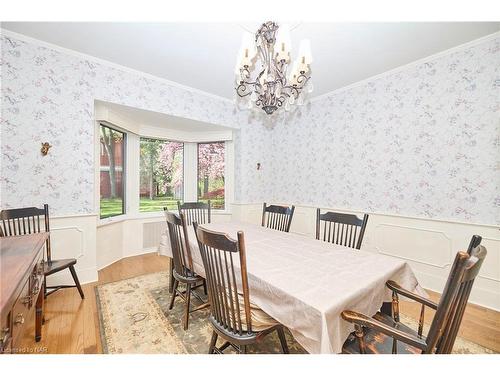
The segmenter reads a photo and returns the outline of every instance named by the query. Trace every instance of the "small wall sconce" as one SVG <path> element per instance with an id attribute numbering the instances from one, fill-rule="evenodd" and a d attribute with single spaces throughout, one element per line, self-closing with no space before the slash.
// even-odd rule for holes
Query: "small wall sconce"
<path id="1" fill-rule="evenodd" d="M 257 163 L 257 170 L 260 170 L 261 168 L 261 163 Z"/>
<path id="2" fill-rule="evenodd" d="M 48 154 L 49 150 L 49 149 L 53 146 L 48 143 L 49 142 L 44 142 L 43 144 L 42 142 L 41 152 L 43 156 L 46 156 Z"/>

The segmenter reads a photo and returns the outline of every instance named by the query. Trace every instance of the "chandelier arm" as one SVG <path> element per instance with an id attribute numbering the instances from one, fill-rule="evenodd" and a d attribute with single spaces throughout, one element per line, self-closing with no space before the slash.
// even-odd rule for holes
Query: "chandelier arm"
<path id="1" fill-rule="evenodd" d="M 252 94 L 251 93 L 251 92 L 248 85 L 244 84 L 239 84 L 237 88 L 236 89 L 237 94 L 241 97 L 245 97 Z M 246 92 L 248 88 L 249 92 L 244 93 Z"/>
<path id="2" fill-rule="evenodd" d="M 247 81 L 242 80 L 239 84 L 254 85 L 261 85 L 257 82 L 259 81 Z"/>
<path id="3" fill-rule="evenodd" d="M 309 81 L 310 77 L 306 76 L 306 75 L 301 73 L 297 78 L 297 83 L 300 84 L 300 88 L 303 88 L 308 81 Z"/>
<path id="4" fill-rule="evenodd" d="M 277 65 L 276 68 L 275 68 L 278 73 L 278 77 L 281 82 L 283 86 L 286 85 L 287 82 L 286 73 L 287 64 L 285 60 L 281 60 Z"/>
<path id="5" fill-rule="evenodd" d="M 283 95 L 281 96 L 277 99 L 277 106 L 280 107 L 281 107 L 286 100 L 286 99 Z"/>
<path id="6" fill-rule="evenodd" d="M 289 93 L 285 92 L 288 96 L 289 97 L 293 94 L 295 98 L 296 99 L 297 99 L 300 93 L 300 88 L 296 87 L 297 86 L 288 85 L 283 88 L 289 90 Z"/>

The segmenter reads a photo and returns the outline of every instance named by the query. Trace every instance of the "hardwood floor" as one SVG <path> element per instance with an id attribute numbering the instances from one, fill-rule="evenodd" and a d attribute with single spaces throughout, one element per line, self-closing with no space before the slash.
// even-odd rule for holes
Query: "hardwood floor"
<path id="1" fill-rule="evenodd" d="M 42 329 L 42 339 L 37 345 L 43 352 L 52 353 L 71 353 L 75 354 L 90 353 L 102 353 L 98 314 L 94 289 L 96 285 L 125 279 L 144 274 L 156 272 L 168 269 L 168 258 L 159 256 L 155 253 L 121 259 L 98 272 L 99 282 L 83 285 L 85 300 L 81 299 L 77 291 L 73 288 L 58 291 L 46 299 L 45 310 L 45 323 Z"/>
<path id="2" fill-rule="evenodd" d="M 100 339 L 98 314 L 94 289 L 96 285 L 120 280 L 144 274 L 161 271 L 168 268 L 168 258 L 159 256 L 155 253 L 122 259 L 99 271 L 99 279 L 97 283 L 87 284 L 83 286 L 86 298 L 82 300 L 75 289 L 60 290 L 47 298 L 45 308 L 45 324 L 42 330 L 42 339 L 38 346 L 43 352 L 54 353 L 101 353 L 102 349 Z M 482 307 L 470 304 L 467 308 L 459 335 L 463 337 L 500 353 L 500 312 L 493 311 Z M 410 302 L 401 301 L 401 312 L 418 320 L 420 312 L 420 305 Z M 432 312 L 427 308 L 426 313 L 426 322 L 430 322 L 432 318 Z M 439 299 L 439 294 L 432 292 L 428 292 L 433 300 Z"/>
<path id="3" fill-rule="evenodd" d="M 496 352 L 500 352 L 500 312 L 469 303 L 466 308 L 463 320 L 458 335 L 468 340 L 479 344 Z M 400 300 L 400 312 L 417 320 L 419 320 L 421 305 L 413 302 L 407 302 Z M 435 312 L 429 308 L 425 308 L 425 322 L 431 323 Z M 438 302 L 440 294 L 435 292 L 427 291 L 431 300 Z M 412 327 L 416 330 L 418 327 Z"/>

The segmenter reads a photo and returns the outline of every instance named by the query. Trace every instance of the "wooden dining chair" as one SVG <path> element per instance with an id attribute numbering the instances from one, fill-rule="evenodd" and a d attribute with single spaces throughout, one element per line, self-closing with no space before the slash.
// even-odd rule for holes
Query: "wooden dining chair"
<path id="1" fill-rule="evenodd" d="M 263 205 L 262 220 L 262 226 L 272 229 L 285 232 L 289 232 L 295 208 L 294 204 L 291 207 L 274 205 L 267 206 L 266 202 Z"/>
<path id="2" fill-rule="evenodd" d="M 356 216 L 357 215 L 333 212 L 326 212 L 321 214 L 320 208 L 317 208 L 316 223 L 316 239 L 332 243 L 357 249 L 360 249 L 363 239 L 369 215 L 365 213 L 362 220 Z"/>
<path id="3" fill-rule="evenodd" d="M 49 212 L 48 204 L 44 204 L 43 208 L 32 207 L 2 210 L 0 214 L 1 225 L 0 225 L 2 236 L 15 236 L 46 232 L 50 233 Z M 77 262 L 75 258 L 52 260 L 51 251 L 50 234 L 46 242 L 46 262 L 44 262 L 44 272 L 45 284 L 44 296 L 46 297 L 59 289 L 76 287 L 82 299 L 84 299 L 84 294 L 82 289 L 74 267 Z M 76 285 L 69 285 L 47 286 L 46 281 L 46 277 L 66 269 L 68 268 Z"/>
<path id="4" fill-rule="evenodd" d="M 186 221 L 186 223 L 189 227 L 195 221 L 199 224 L 204 224 L 211 223 L 211 201 L 208 199 L 207 203 L 201 202 L 185 202 L 182 204 L 177 200 L 178 212 L 184 214 Z"/>
<path id="5" fill-rule="evenodd" d="M 447 354 L 451 353 L 463 316 L 474 281 L 488 252 L 482 245 L 477 245 L 468 252 L 458 252 L 451 268 L 449 276 L 439 303 L 434 302 L 402 288 L 395 281 L 389 281 L 385 284 L 392 292 L 392 318 L 387 315 L 378 313 L 372 318 L 353 311 L 342 311 L 342 318 L 349 322 L 354 323 L 355 333 L 348 338 L 343 347 L 343 353 L 376 353 Z M 417 302 L 422 305 L 419 323 L 416 331 L 400 322 L 399 315 L 399 294 Z M 436 311 L 426 338 L 423 335 L 425 306 Z"/>
<path id="6" fill-rule="evenodd" d="M 239 353 L 247 353 L 248 346 L 260 342 L 267 334 L 276 331 L 281 344 L 283 353 L 289 353 L 282 325 L 273 319 L 257 306 L 250 302 L 250 296 L 247 272 L 244 236 L 243 232 L 238 231 L 238 240 L 233 240 L 226 234 L 208 230 L 194 223 L 194 226 L 206 275 L 210 307 L 210 313 L 209 320 L 213 328 L 213 332 L 209 348 L 209 354 L 223 354 L 224 350 L 230 346 Z M 219 336 L 225 340 L 224 344 L 217 346 L 217 340 Z"/>
<path id="7" fill-rule="evenodd" d="M 173 307 L 177 296 L 181 297 L 185 303 L 184 321 L 183 326 L 184 330 L 188 330 L 189 320 L 189 314 L 209 306 L 206 302 L 195 293 L 195 289 L 204 286 L 204 279 L 193 271 L 193 266 L 192 255 L 190 250 L 186 224 L 185 223 L 184 215 L 181 213 L 177 215 L 171 212 L 165 212 L 173 258 L 173 273 L 174 281 L 172 294 L 169 307 L 170 311 Z M 201 305 L 191 310 L 191 293 L 203 303 Z M 185 290 L 179 290 L 179 282 L 186 285 Z"/>

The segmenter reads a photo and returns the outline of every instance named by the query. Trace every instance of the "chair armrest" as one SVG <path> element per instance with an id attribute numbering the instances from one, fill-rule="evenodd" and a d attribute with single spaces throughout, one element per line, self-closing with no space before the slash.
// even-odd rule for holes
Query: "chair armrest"
<path id="1" fill-rule="evenodd" d="M 386 282 L 386 286 L 393 291 L 399 294 L 418 302 L 435 310 L 437 310 L 438 304 L 424 297 L 418 295 L 403 288 L 398 284 L 394 281 L 390 280 Z"/>
<path id="2" fill-rule="evenodd" d="M 399 330 L 393 327 L 387 325 L 375 319 L 353 311 L 346 310 L 341 313 L 342 318 L 347 321 L 358 325 L 370 328 L 383 333 L 394 338 L 399 341 L 401 341 L 418 348 L 424 351 L 427 349 L 427 345 L 424 340 L 415 336 Z"/>

